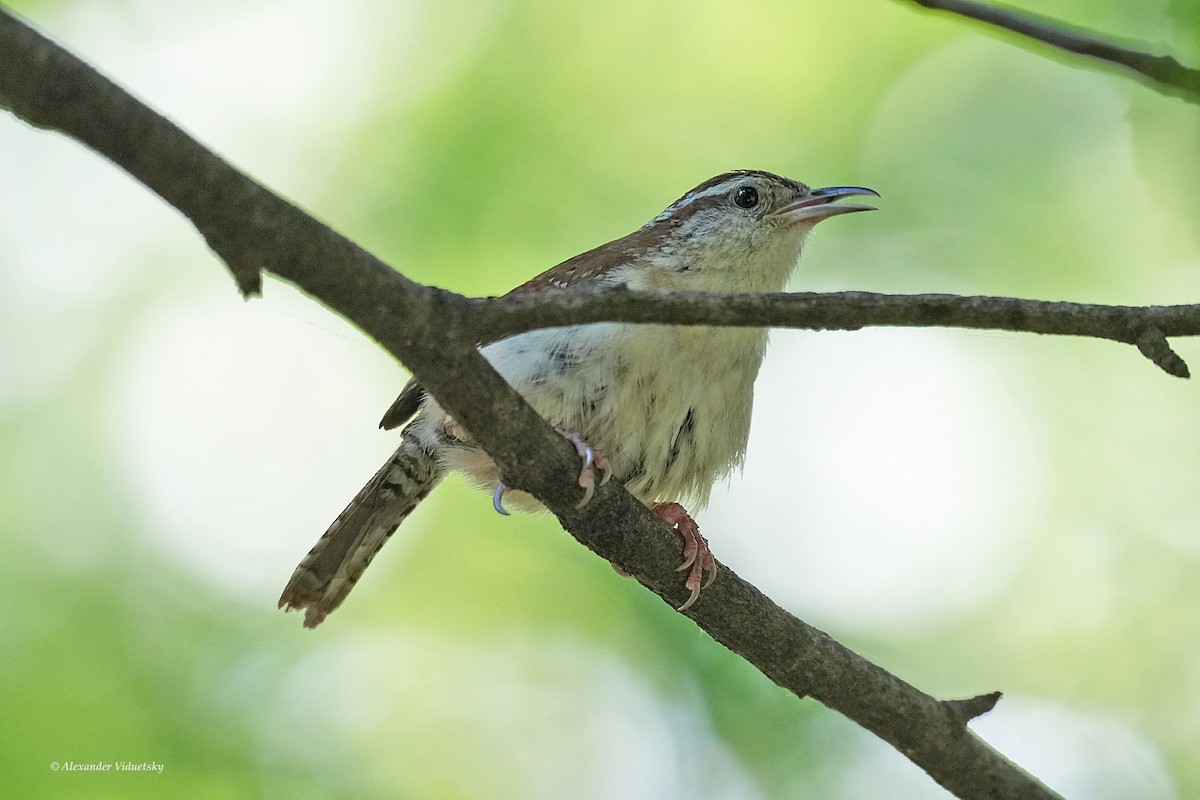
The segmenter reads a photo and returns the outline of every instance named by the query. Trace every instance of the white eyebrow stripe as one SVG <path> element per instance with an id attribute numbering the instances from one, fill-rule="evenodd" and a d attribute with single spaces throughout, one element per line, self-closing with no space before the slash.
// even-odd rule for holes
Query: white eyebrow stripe
<path id="1" fill-rule="evenodd" d="M 744 180 L 746 176 L 738 175 L 699 191 L 693 190 L 667 208 L 655 218 L 652 222 L 660 221 L 670 215 L 704 198 L 726 194 L 737 184 Z"/>
<path id="2" fill-rule="evenodd" d="M 698 192 L 696 191 L 690 192 L 674 204 L 671 208 L 681 208 L 703 198 L 727 193 L 731 189 L 733 185 L 744 180 L 744 175 L 737 178 L 731 178 Z"/>

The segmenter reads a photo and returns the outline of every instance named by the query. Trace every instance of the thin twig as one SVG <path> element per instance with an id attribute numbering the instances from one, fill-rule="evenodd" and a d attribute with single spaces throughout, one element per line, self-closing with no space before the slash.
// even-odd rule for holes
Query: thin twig
<path id="1" fill-rule="evenodd" d="M 1182 97 L 1192 102 L 1200 102 L 1200 70 L 1184 66 L 1172 56 L 1151 54 L 1138 49 L 1132 43 L 1117 44 L 1098 35 L 1030 12 L 1019 11 L 969 0 L 907 0 L 913 3 L 930 9 L 944 11 L 980 21 L 1024 36 L 1063 51 L 1108 63 L 1129 72 L 1162 92 Z"/>
<path id="2" fill-rule="evenodd" d="M 515 295 L 476 301 L 469 321 L 479 341 L 491 341 L 520 331 L 571 324 L 609 321 L 757 327 L 785 327 L 824 330 L 854 330 L 869 326 L 942 327 L 1000 330 L 1099 338 L 1132 344 L 1170 375 L 1188 377 L 1187 365 L 1168 345 L 1167 336 L 1200 336 L 1200 304 L 1164 306 L 1119 306 L 1042 301 L 1003 297 L 943 295 L 889 295 L 865 292 L 744 294 L 698 293 L 637 293 L 621 289 L 563 291 L 557 294 Z"/>
<path id="3" fill-rule="evenodd" d="M 1003 695 L 999 692 L 993 692 L 976 696 L 968 699 L 943 701 L 943 705 L 952 716 L 963 724 L 994 709 Z"/>

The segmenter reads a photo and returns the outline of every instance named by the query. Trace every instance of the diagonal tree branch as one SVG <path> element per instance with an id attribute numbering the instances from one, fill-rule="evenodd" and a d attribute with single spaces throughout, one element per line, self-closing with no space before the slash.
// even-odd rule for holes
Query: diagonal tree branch
<path id="1" fill-rule="evenodd" d="M 1113 65 L 1133 75 L 1161 92 L 1176 95 L 1195 103 L 1200 103 L 1200 70 L 1184 66 L 1172 56 L 1151 54 L 1135 48 L 1132 43 L 1120 44 L 1105 40 L 1098 35 L 1030 12 L 1018 11 L 973 0 L 906 0 L 922 7 L 948 12 L 973 19 L 1016 33 L 1065 52 L 1090 58 Z"/>
<path id="2" fill-rule="evenodd" d="M 260 266 L 294 284 L 350 320 L 406 364 L 497 462 L 508 484 L 536 495 L 583 544 L 626 570 L 667 601 L 677 605 L 685 595 L 675 570 L 679 544 L 667 526 L 614 482 L 604 485 L 584 510 L 575 509 L 577 459 L 573 449 L 504 382 L 474 348 L 479 333 L 471 320 L 480 303 L 409 281 L 360 248 L 229 166 L 186 134 L 70 54 L 0 9 L 0 101 L 30 124 L 61 131 L 110 158 L 182 212 L 229 266 L 244 294 L 257 292 Z M 995 694 L 964 701 L 939 701 L 876 666 L 784 611 L 725 567 L 718 578 L 688 614 L 701 628 L 798 696 L 810 695 L 861 724 L 897 748 L 948 789 L 963 798 L 1050 798 L 1054 794 L 982 742 L 965 726 L 971 718 L 992 708 Z"/>

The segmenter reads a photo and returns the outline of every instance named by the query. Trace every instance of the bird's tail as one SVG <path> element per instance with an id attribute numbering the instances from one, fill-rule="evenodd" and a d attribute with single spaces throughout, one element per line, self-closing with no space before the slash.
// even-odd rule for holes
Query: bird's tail
<path id="1" fill-rule="evenodd" d="M 305 610 L 304 627 L 314 628 L 342 603 L 373 558 L 399 525 L 444 477 L 445 469 L 432 454 L 410 440 L 406 440 L 331 525 L 297 567 L 280 597 L 279 608 Z"/>

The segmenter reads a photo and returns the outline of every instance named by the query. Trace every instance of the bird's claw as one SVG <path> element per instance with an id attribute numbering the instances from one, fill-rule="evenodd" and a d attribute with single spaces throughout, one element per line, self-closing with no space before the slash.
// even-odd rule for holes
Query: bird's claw
<path id="1" fill-rule="evenodd" d="M 596 485 L 596 472 L 600 473 L 599 485 L 604 485 L 611 477 L 611 468 L 605 456 L 592 448 L 578 434 L 560 429 L 560 433 L 574 445 L 582 463 L 577 484 L 584 489 L 584 497 L 576 504 L 576 508 L 581 508 L 587 504 L 593 496 Z M 501 515 L 510 515 L 503 505 L 503 495 L 510 489 L 501 481 L 495 489 L 493 496 L 493 507 Z"/>
<path id="2" fill-rule="evenodd" d="M 680 572 L 689 571 L 684 585 L 690 592 L 689 598 L 676 610 L 683 611 L 689 608 L 696 602 L 702 590 L 710 586 L 717 574 L 716 563 L 707 542 L 699 531 L 699 527 L 683 507 L 677 503 L 660 503 L 653 506 L 652 511 L 677 530 L 682 540 L 683 550 L 683 562 L 676 570 Z"/>
<path id="3" fill-rule="evenodd" d="M 499 514 L 507 516 L 511 514 L 503 507 L 503 495 L 508 491 L 508 487 L 501 482 L 497 486 L 493 496 L 493 507 Z"/>
<path id="4" fill-rule="evenodd" d="M 576 504 L 576 508 L 582 508 L 590 501 L 594 493 L 596 485 L 596 472 L 600 471 L 600 478 L 599 485 L 604 485 L 611 478 L 611 468 L 604 455 L 596 451 L 577 434 L 569 431 L 559 431 L 574 445 L 581 460 L 582 465 L 578 479 L 578 485 L 584 489 L 584 497 Z"/>

